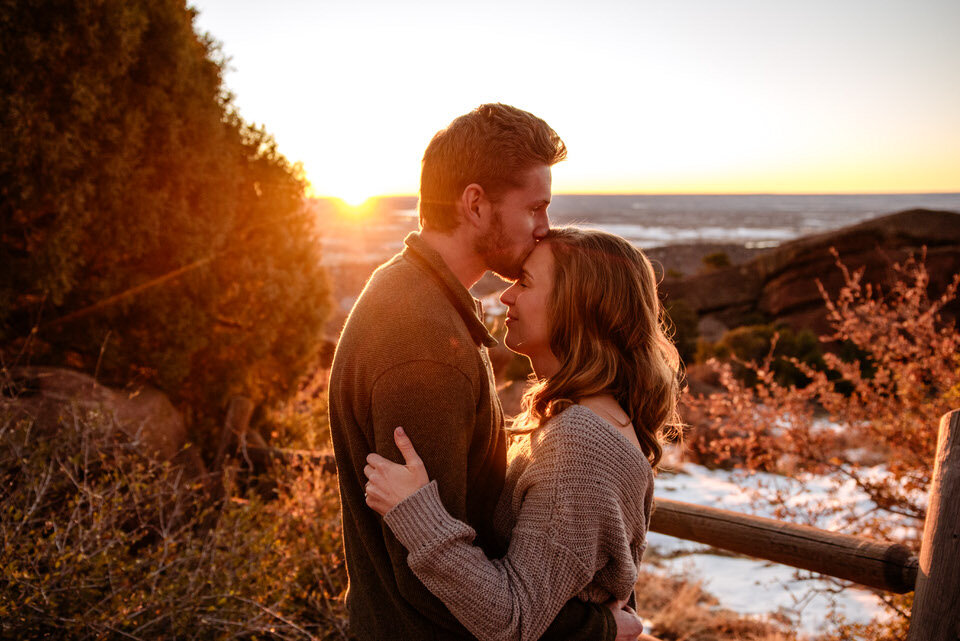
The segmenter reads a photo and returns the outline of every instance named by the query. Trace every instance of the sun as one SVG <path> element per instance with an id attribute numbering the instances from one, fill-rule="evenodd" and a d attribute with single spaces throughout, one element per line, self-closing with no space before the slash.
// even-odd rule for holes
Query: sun
<path id="1" fill-rule="evenodd" d="M 306 196 L 313 198 L 331 198 L 341 201 L 349 209 L 360 210 L 366 204 L 376 196 L 370 190 L 363 185 L 357 184 L 350 185 L 346 184 L 339 185 L 335 188 L 319 189 L 309 181 L 306 187 Z"/>
<path id="2" fill-rule="evenodd" d="M 348 205 L 355 208 L 359 208 L 372 198 L 372 195 L 365 191 L 357 189 L 352 190 L 346 190 L 338 197 Z"/>

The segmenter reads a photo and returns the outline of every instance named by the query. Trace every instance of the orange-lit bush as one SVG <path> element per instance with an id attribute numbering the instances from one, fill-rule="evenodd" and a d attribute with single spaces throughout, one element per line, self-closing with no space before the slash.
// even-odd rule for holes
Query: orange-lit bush
<path id="1" fill-rule="evenodd" d="M 821 338 L 826 343 L 851 345 L 864 357 L 845 360 L 829 352 L 823 357 L 830 373 L 793 358 L 791 363 L 811 381 L 803 387 L 778 383 L 772 364 L 773 357 L 739 364 L 755 373 L 757 385 L 748 385 L 734 375 L 734 365 L 716 363 L 725 390 L 721 393 L 689 402 L 713 437 L 699 441 L 718 462 L 732 462 L 745 469 L 778 471 L 801 480 L 809 473 L 826 476 L 838 487 L 853 482 L 873 503 L 869 508 L 853 512 L 829 496 L 820 501 L 794 502 L 789 492 L 775 490 L 766 495 L 781 517 L 807 522 L 828 516 L 835 525 L 852 533 L 901 542 L 917 550 L 923 521 L 940 416 L 960 404 L 960 337 L 956 322 L 942 318 L 940 311 L 956 297 L 960 274 L 934 299 L 928 293 L 929 277 L 922 256 L 893 266 L 896 277 L 888 292 L 862 282 L 863 270 L 850 272 L 837 257 L 846 284 L 833 300 L 823 290 L 833 334 Z M 909 599 L 887 599 L 892 609 L 906 616 Z"/>
<path id="2" fill-rule="evenodd" d="M 265 405 L 285 399 L 317 353 L 330 306 L 315 217 L 304 205 L 305 181 L 300 167 L 287 160 L 264 129 L 242 121 L 222 80 L 226 59 L 211 37 L 194 32 L 195 11 L 182 0 L 65 0 L 5 3 L 0 24 L 0 358 L 6 363 L 65 366 L 96 374 L 99 381 L 120 387 L 132 381 L 149 383 L 163 390 L 184 412 L 195 442 L 213 441 L 228 398 L 239 393 Z"/>

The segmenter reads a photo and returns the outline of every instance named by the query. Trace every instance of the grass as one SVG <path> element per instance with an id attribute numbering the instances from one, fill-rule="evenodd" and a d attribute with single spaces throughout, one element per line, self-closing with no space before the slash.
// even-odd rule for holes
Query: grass
<path id="1" fill-rule="evenodd" d="M 264 498 L 256 488 L 264 486 L 233 465 L 214 475 L 187 479 L 182 469 L 144 456 L 138 443 L 125 438 L 107 416 L 94 412 L 64 411 L 56 425 L 39 425 L 30 418 L 0 410 L 0 569 L 0 637 L 23 639 L 346 639 L 342 595 L 346 582 L 342 561 L 336 479 L 304 460 L 270 470 L 271 495 Z"/>
<path id="2" fill-rule="evenodd" d="M 63 411 L 56 425 L 44 425 L 0 407 L 0 638 L 127 639 L 348 639 L 342 596 L 346 587 L 336 477 L 309 461 L 293 456 L 289 465 L 275 465 L 255 475 L 234 463 L 214 475 L 187 478 L 181 468 L 149 458 L 101 412 Z M 722 608 L 699 582 L 681 574 L 664 574 L 650 557 L 640 569 L 637 611 L 652 624 L 652 633 L 665 641 L 797 641 L 787 621 L 776 617 L 745 616 Z M 329 431 L 320 380 L 304 387 L 292 403 L 264 417 L 274 428 L 266 437 L 275 446 L 317 450 L 329 449 Z M 873 638 L 874 632 L 840 624 L 824 641 Z"/>

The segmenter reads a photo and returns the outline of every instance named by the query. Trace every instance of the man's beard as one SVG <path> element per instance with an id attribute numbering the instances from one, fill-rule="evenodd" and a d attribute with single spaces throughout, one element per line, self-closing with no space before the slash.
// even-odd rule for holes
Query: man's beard
<path id="1" fill-rule="evenodd" d="M 528 252 L 521 255 L 511 256 L 506 250 L 512 245 L 504 233 L 502 217 L 499 209 L 495 209 L 492 216 L 489 231 L 475 240 L 474 251 L 483 258 L 485 264 L 488 269 L 505 278 L 512 280 L 519 279 L 522 274 L 522 266 Z"/>

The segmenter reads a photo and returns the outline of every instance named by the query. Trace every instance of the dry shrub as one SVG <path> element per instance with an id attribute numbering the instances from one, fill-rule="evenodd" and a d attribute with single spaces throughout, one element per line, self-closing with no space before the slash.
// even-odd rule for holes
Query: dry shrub
<path id="1" fill-rule="evenodd" d="M 864 624 L 850 624 L 838 618 L 836 629 L 818 637 L 816 641 L 903 641 L 907 638 L 909 621 L 907 617 L 896 617 L 889 620 L 882 620 L 874 621 Z M 908 607 L 910 599 L 906 596 L 896 595 L 892 600 L 899 601 L 902 606 Z"/>
<path id="2" fill-rule="evenodd" d="M 157 462 L 142 454 L 137 444 L 121 439 L 103 415 L 66 413 L 56 431 L 42 431 L 31 421 L 0 417 L 0 568 L 0 638 L 130 639 L 346 638 L 341 596 L 346 582 L 340 556 L 341 546 L 336 481 L 306 462 L 278 470 L 273 481 L 275 495 L 266 499 L 241 488 L 235 467 L 226 471 L 221 479 L 188 479 L 173 465 Z"/>
<path id="3" fill-rule="evenodd" d="M 263 414 L 263 426 L 267 427 L 262 435 L 271 445 L 287 449 L 328 453 L 332 451 L 327 404 L 327 388 L 330 372 L 329 368 L 317 367 L 312 374 L 301 378 L 294 394 L 283 402 L 275 406 L 266 408 Z"/>
<path id="4" fill-rule="evenodd" d="M 637 586 L 637 612 L 652 623 L 652 634 L 664 641 L 719 641 L 723 640 L 756 641 L 794 641 L 796 637 L 786 629 L 785 623 L 777 620 L 746 616 L 720 608 L 715 597 L 704 591 L 700 581 L 692 581 L 682 576 L 663 575 L 642 569 Z"/>
<path id="5" fill-rule="evenodd" d="M 739 363 L 754 372 L 758 384 L 749 386 L 736 377 L 731 365 L 716 363 L 725 391 L 689 401 L 711 429 L 710 454 L 719 462 L 731 462 L 747 470 L 773 470 L 802 481 L 810 473 L 828 479 L 835 490 L 852 484 L 869 498 L 870 505 L 854 509 L 826 491 L 822 500 L 795 501 L 792 491 L 769 491 L 762 497 L 774 507 L 778 517 L 803 522 L 822 522 L 827 516 L 836 529 L 860 535 L 900 542 L 918 550 L 931 474 L 940 416 L 958 405 L 960 393 L 960 333 L 955 322 L 942 319 L 940 311 L 956 297 L 960 274 L 955 276 L 942 294 L 932 298 L 928 291 L 930 279 L 922 255 L 893 266 L 896 277 L 888 292 L 863 283 L 863 269 L 850 272 L 833 252 L 846 283 L 834 300 L 823 291 L 833 333 L 820 339 L 828 344 L 849 346 L 858 357 L 845 360 L 829 352 L 824 358 L 830 371 L 816 370 L 794 358 L 793 363 L 811 382 L 803 387 L 779 383 L 771 366 L 771 359 Z M 910 596 L 884 600 L 900 621 L 864 629 L 863 635 L 836 638 L 883 638 L 879 629 L 891 630 L 909 617 Z M 846 626 L 844 634 L 855 635 L 858 626 Z"/>

